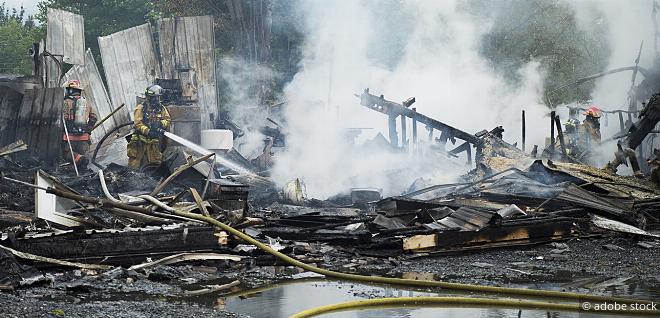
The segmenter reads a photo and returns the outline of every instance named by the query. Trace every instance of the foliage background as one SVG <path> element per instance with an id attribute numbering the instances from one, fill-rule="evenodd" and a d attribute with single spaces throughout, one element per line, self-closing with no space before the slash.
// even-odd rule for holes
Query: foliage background
<path id="1" fill-rule="evenodd" d="M 37 42 L 45 36 L 46 8 L 53 7 L 81 14 L 85 17 L 86 47 L 91 48 L 98 64 L 100 60 L 97 37 L 105 35 L 166 16 L 214 15 L 215 21 L 218 67 L 221 71 L 228 61 L 241 61 L 272 70 L 272 76 L 255 78 L 247 89 L 248 93 L 257 96 L 254 103 L 265 105 L 277 102 L 279 93 L 298 71 L 303 36 L 300 14 L 296 9 L 299 0 L 227 0 L 223 1 L 193 0 L 43 0 L 38 5 L 39 11 L 35 17 L 27 16 L 22 8 L 8 8 L 3 3 L 0 7 L 0 73 L 27 75 L 31 73 L 31 62 L 26 52 L 33 42 Z M 513 84 L 520 80 L 517 70 L 530 60 L 540 61 L 547 73 L 545 81 L 546 90 L 584 75 L 603 71 L 609 58 L 609 44 L 607 40 L 607 23 L 595 16 L 594 23 L 586 28 L 577 22 L 574 10 L 566 2 L 551 0 L 467 0 L 462 2 L 463 8 L 477 19 L 488 21 L 488 30 L 482 38 L 480 53 L 487 58 L 494 70 L 503 74 Z M 375 41 L 380 41 L 391 49 L 373 52 L 370 57 L 386 66 L 395 67 L 406 39 L 406 21 L 416 18 L 404 10 L 404 2 L 400 0 L 373 1 L 373 9 L 382 17 Z M 588 100 L 594 83 L 588 83 L 559 93 L 552 98 L 557 103 Z M 221 107 L 226 107 L 233 102 L 222 88 L 229 86 L 221 84 Z M 255 30 L 266 30 L 262 36 L 252 38 L 244 35 Z M 243 15 L 236 16 L 236 8 L 240 8 Z M 390 21 L 401 21 L 394 28 Z M 398 6 L 401 10 L 383 10 Z"/>

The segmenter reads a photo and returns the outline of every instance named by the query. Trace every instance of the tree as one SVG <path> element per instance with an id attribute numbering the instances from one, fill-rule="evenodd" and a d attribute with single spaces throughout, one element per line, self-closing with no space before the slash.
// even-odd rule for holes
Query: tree
<path id="1" fill-rule="evenodd" d="M 291 80 L 298 70 L 298 63 L 301 57 L 299 47 L 303 41 L 303 37 L 299 30 L 302 18 L 296 15 L 295 5 L 299 5 L 298 1 L 248 0 L 231 0 L 219 1 L 197 0 L 155 0 L 153 6 L 163 16 L 214 15 L 216 52 L 222 71 L 229 71 L 239 64 L 242 71 L 239 76 L 244 78 L 252 76 L 252 80 L 247 79 L 249 96 L 255 96 L 258 104 L 268 104 L 277 100 L 277 94 L 287 82 Z M 222 91 L 228 86 L 221 82 L 219 86 L 221 104 L 232 104 L 228 97 L 232 92 Z M 260 77 L 257 70 L 269 69 L 273 75 L 269 78 Z M 231 59 L 231 65 L 223 64 Z"/>
<path id="2" fill-rule="evenodd" d="M 471 3 L 473 11 L 480 12 L 485 15 L 494 15 L 494 22 L 492 28 L 482 39 L 481 53 L 490 61 L 495 69 L 505 74 L 513 82 L 520 80 L 518 72 L 521 66 L 533 60 L 540 61 L 547 71 L 545 83 L 546 95 L 555 87 L 573 80 L 581 75 L 593 74 L 603 71 L 607 64 L 610 52 L 607 37 L 607 23 L 593 24 L 590 30 L 585 30 L 578 22 L 574 11 L 569 4 L 550 0 L 512 0 L 495 2 L 496 8 L 491 1 L 477 0 Z M 550 97 L 554 105 L 568 102 L 589 100 L 595 82 L 589 82 L 571 89 L 554 92 Z"/>
<path id="3" fill-rule="evenodd" d="M 32 47 L 33 43 L 38 42 L 42 38 L 44 33 L 42 27 L 36 25 L 32 16 L 26 16 L 24 8 L 16 9 L 11 9 L 7 8 L 5 3 L 0 4 L 0 73 L 4 73 L 22 75 L 30 75 L 32 71 L 32 61 L 28 54 L 28 49 Z"/>
<path id="4" fill-rule="evenodd" d="M 216 33 L 216 44 L 220 64 L 227 61 L 227 65 L 220 65 L 224 70 L 240 70 L 238 76 L 246 80 L 242 81 L 249 86 L 245 89 L 251 93 L 246 95 L 256 96 L 256 103 L 263 105 L 272 102 L 275 84 L 271 79 L 262 77 L 256 70 L 265 67 L 272 70 L 271 45 L 272 41 L 271 32 L 273 21 L 273 5 L 272 0 L 228 0 L 222 1 L 184 0 L 160 0 L 155 2 L 156 7 L 162 16 L 213 15 Z M 228 87 L 225 82 L 220 84 L 220 92 L 222 104 L 230 104 L 234 102 L 230 100 L 231 93 L 222 89 Z"/>

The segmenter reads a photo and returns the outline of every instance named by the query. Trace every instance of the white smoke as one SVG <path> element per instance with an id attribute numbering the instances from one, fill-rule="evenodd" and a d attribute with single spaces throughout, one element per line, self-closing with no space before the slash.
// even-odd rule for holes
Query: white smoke
<path id="1" fill-rule="evenodd" d="M 221 61 L 221 68 L 222 72 L 219 72 L 223 82 L 224 88 L 229 94 L 227 94 L 228 100 L 225 102 L 229 104 L 230 117 L 235 124 L 245 132 L 244 136 L 236 140 L 234 145 L 240 153 L 250 159 L 255 157 L 260 154 L 264 145 L 264 136 L 258 132 L 258 129 L 267 124 L 265 119 L 268 115 L 260 105 L 258 93 L 256 91 L 260 82 L 263 85 L 274 79 L 276 75 L 270 68 L 254 63 L 247 62 L 241 59 L 232 57 L 224 57 Z"/>
<path id="2" fill-rule="evenodd" d="M 654 27 L 652 19 L 653 0 L 630 0 L 625 2 L 613 0 L 583 0 L 579 1 L 566 1 L 576 9 L 578 20 L 585 28 L 595 25 L 604 23 L 607 25 L 610 56 L 606 70 L 634 65 L 642 40 L 644 43 L 639 65 L 645 68 L 651 68 L 656 54 L 654 46 Z M 604 110 L 628 109 L 628 95 L 631 85 L 631 71 L 606 76 L 596 80 L 595 87 L 592 93 L 593 103 Z M 603 139 L 607 139 L 620 132 L 618 115 L 612 114 L 601 120 L 601 130 Z M 605 144 L 599 149 L 601 156 L 598 161 L 599 166 L 613 159 L 613 154 L 616 149 L 616 141 L 612 141 Z M 644 79 L 643 75 L 638 73 L 636 79 L 636 85 Z M 591 74 L 576 74 L 576 77 L 585 76 Z M 629 119 L 625 115 L 624 120 Z M 633 116 L 633 121 L 637 120 Z"/>
<path id="3" fill-rule="evenodd" d="M 640 61 L 640 66 L 649 68 L 652 64 L 655 52 L 653 37 L 652 6 L 653 0 L 631 0 L 623 2 L 614 0 L 584 0 L 582 1 L 569 1 L 576 9 L 577 15 L 583 26 L 588 27 L 593 24 L 606 23 L 611 54 L 606 69 L 610 69 L 634 65 L 641 42 L 645 41 Z M 596 82 L 596 86 L 592 93 L 592 98 L 595 104 L 607 110 L 614 109 L 627 109 L 627 95 L 631 82 L 631 72 L 624 72 L 600 78 Z M 638 74 L 636 84 L 645 78 L 640 74 Z"/>
<path id="4" fill-rule="evenodd" d="M 411 155 L 393 154 L 385 148 L 368 152 L 356 150 L 344 139 L 345 127 L 373 127 L 369 137 L 381 132 L 387 136 L 386 116 L 362 107 L 353 95 L 368 87 L 374 95 L 384 94 L 386 99 L 400 101 L 415 95 L 417 111 L 462 130 L 472 133 L 502 125 L 505 130 L 504 138 L 512 143 L 520 139 L 520 112 L 526 109 L 528 148 L 542 142 L 545 133 L 547 108 L 540 103 L 543 78 L 539 63 L 533 62 L 520 69 L 523 84 L 519 87 L 511 87 L 489 67 L 485 59 L 478 52 L 480 38 L 489 28 L 488 21 L 479 20 L 459 8 L 459 1 L 431 1 L 383 2 L 382 5 L 393 5 L 392 10 L 405 10 L 413 19 L 408 21 L 411 31 L 405 40 L 402 54 L 395 65 L 384 65 L 373 57 L 373 52 L 387 52 L 395 48 L 385 39 L 374 39 L 378 19 L 371 1 L 300 1 L 306 20 L 305 41 L 300 71 L 285 89 L 286 117 L 289 130 L 287 151 L 278 155 L 273 172 L 273 179 L 282 184 L 299 177 L 305 180 L 309 196 L 323 198 L 356 187 L 383 187 L 386 193 L 395 194 L 405 190 L 416 177 L 432 178 L 434 182 L 448 182 L 468 169 L 427 155 L 433 162 L 427 162 Z M 403 176 L 389 173 L 402 168 L 414 171 Z M 426 131 L 422 124 L 418 128 L 420 138 L 425 140 Z M 410 139 L 411 129 L 409 121 L 408 134 Z"/>

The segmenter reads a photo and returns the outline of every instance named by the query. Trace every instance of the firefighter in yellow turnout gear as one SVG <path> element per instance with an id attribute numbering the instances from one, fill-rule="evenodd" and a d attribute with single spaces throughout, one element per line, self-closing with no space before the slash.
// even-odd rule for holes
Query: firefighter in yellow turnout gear
<path id="1" fill-rule="evenodd" d="M 134 127 L 135 131 L 127 147 L 127 152 L 129 159 L 128 164 L 130 168 L 137 170 L 141 169 L 147 166 L 159 166 L 162 160 L 161 145 L 164 132 L 169 129 L 171 122 L 170 116 L 166 108 L 161 103 L 161 87 L 157 85 L 151 85 L 145 90 L 146 101 L 136 106 L 134 113 Z"/>

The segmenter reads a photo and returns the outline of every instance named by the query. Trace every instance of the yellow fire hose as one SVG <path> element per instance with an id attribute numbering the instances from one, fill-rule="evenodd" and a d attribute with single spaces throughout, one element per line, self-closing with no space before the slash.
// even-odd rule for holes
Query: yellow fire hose
<path id="1" fill-rule="evenodd" d="M 449 304 L 458 305 L 496 306 L 514 308 L 533 308 L 566 311 L 579 311 L 582 302 L 594 302 L 626 304 L 633 303 L 652 303 L 649 301 L 567 292 L 531 289 L 476 285 L 459 283 L 393 278 L 342 273 L 324 269 L 304 263 L 279 252 L 249 236 L 213 218 L 198 214 L 179 211 L 174 214 L 181 216 L 206 222 L 232 234 L 268 253 L 294 266 L 323 275 L 340 279 L 362 282 L 421 287 L 433 287 L 451 290 L 458 290 L 485 293 L 506 294 L 510 295 L 575 300 L 577 304 L 561 304 L 546 302 L 536 302 L 510 299 L 496 299 L 461 297 L 413 297 L 370 299 L 325 306 L 312 309 L 299 313 L 293 317 L 309 317 L 331 311 L 353 308 L 393 305 L 445 305 Z M 647 311 L 626 311 L 617 313 L 652 315 L 660 316 L 660 310 L 651 310 Z"/>
<path id="2" fill-rule="evenodd" d="M 408 307 L 419 307 L 440 306 L 447 307 L 451 306 L 456 307 L 480 307 L 491 308 L 495 307 L 499 308 L 547 310 L 569 312 L 584 312 L 613 315 L 620 315 L 623 313 L 627 315 L 659 315 L 658 311 L 627 311 L 623 312 L 614 310 L 592 311 L 585 310 L 580 304 L 564 304 L 507 299 L 471 298 L 473 297 L 397 297 L 395 298 L 383 298 L 360 300 L 322 306 L 306 310 L 290 316 L 290 318 L 303 318 L 316 316 L 335 312 L 370 309 L 378 309 Z"/>

